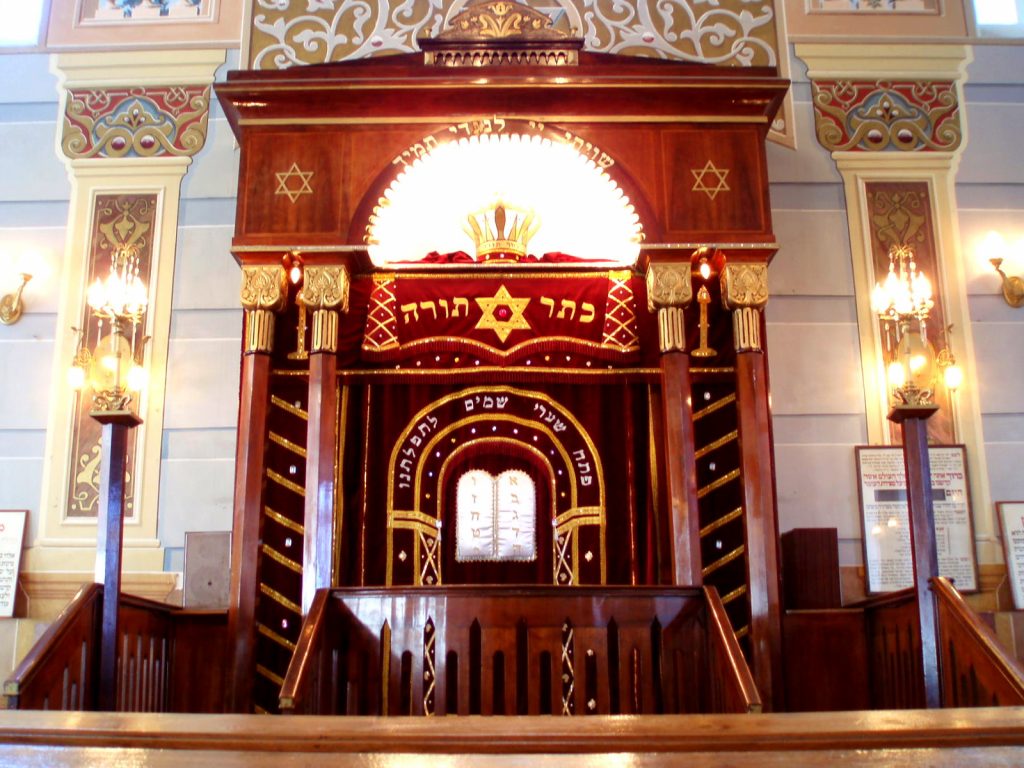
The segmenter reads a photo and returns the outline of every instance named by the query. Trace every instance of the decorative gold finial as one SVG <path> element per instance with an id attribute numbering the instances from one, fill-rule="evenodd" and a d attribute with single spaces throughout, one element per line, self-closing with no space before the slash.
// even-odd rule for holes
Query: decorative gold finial
<path id="1" fill-rule="evenodd" d="M 533 211 L 515 208 L 499 202 L 492 207 L 468 216 L 465 231 L 474 241 L 477 261 L 518 261 L 527 255 L 529 241 L 536 233 L 540 226 Z M 510 223 L 508 213 L 513 213 Z"/>

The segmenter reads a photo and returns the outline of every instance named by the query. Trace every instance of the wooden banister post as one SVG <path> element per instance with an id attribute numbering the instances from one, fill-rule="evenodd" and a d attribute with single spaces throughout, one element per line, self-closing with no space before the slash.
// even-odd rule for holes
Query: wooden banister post
<path id="1" fill-rule="evenodd" d="M 310 356 L 305 499 L 302 592 L 301 604 L 303 615 L 308 614 L 317 590 L 332 586 L 335 501 L 335 465 L 338 436 L 338 395 L 337 358 L 339 314 L 348 311 L 349 275 L 345 266 L 310 266 L 305 267 L 303 287 L 297 299 L 313 314 Z"/>
<path id="2" fill-rule="evenodd" d="M 929 585 L 929 580 L 939 575 L 927 436 L 927 421 L 938 409 L 938 405 L 897 405 L 889 412 L 888 419 L 902 426 L 908 509 L 910 520 L 911 553 L 921 637 L 921 656 L 926 708 L 937 708 L 941 706 L 941 682 L 939 666 L 938 625 L 936 602 Z"/>
<path id="3" fill-rule="evenodd" d="M 721 293 L 724 306 L 733 312 L 733 338 L 736 355 L 737 408 L 745 531 L 745 544 L 750 602 L 750 635 L 754 675 L 766 707 L 781 709 L 782 683 L 782 644 L 777 527 L 773 473 L 773 454 L 770 436 L 770 416 L 766 361 L 761 342 L 762 310 L 768 299 L 767 263 L 738 263 L 725 264 L 721 272 Z"/>
<path id="4" fill-rule="evenodd" d="M 687 262 L 651 263 L 646 274 L 649 312 L 657 312 L 661 358 L 661 398 L 665 440 L 666 474 L 668 490 L 668 535 L 673 585 L 700 586 L 702 582 L 700 544 L 690 376 L 684 324 L 684 310 L 692 298 L 691 263 Z"/>
<path id="5" fill-rule="evenodd" d="M 117 711 L 117 683 L 118 615 L 120 596 L 125 495 L 125 482 L 130 430 L 143 422 L 131 411 L 122 410 L 112 411 L 95 410 L 90 415 L 102 425 L 100 485 L 98 499 L 97 533 L 98 539 L 94 581 L 103 585 L 100 633 L 100 657 L 97 705 L 98 711 Z"/>
<path id="6" fill-rule="evenodd" d="M 241 375 L 239 417 L 236 454 L 232 548 L 232 562 L 228 617 L 228 636 L 232 644 L 227 681 L 227 711 L 247 713 L 251 712 L 254 668 L 253 660 L 256 596 L 259 575 L 257 570 L 263 491 L 263 468 L 265 464 L 270 356 L 273 346 L 275 313 L 283 307 L 287 299 L 286 274 L 280 266 L 243 266 L 241 302 L 245 310 L 245 329 Z"/>

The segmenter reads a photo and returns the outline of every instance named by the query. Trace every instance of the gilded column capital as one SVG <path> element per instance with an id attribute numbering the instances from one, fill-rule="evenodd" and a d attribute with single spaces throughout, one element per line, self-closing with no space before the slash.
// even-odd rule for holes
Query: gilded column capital
<path id="1" fill-rule="evenodd" d="M 768 265 L 764 263 L 739 262 L 726 264 L 721 271 L 721 294 L 723 307 L 730 310 L 747 307 L 759 309 L 766 305 L 769 296 L 767 280 L 768 274 Z"/>
<path id="2" fill-rule="evenodd" d="M 285 305 L 287 298 L 287 277 L 284 269 L 279 266 L 259 265 L 247 266 L 242 266 L 242 283 L 240 297 L 242 306 L 247 310 L 266 310 L 274 312 L 281 310 Z"/>
<path id="3" fill-rule="evenodd" d="M 348 311 L 350 280 L 349 273 L 345 265 L 325 266 L 308 265 L 303 270 L 303 286 L 297 299 L 310 310 L 337 310 L 344 313 Z"/>
<path id="4" fill-rule="evenodd" d="M 654 312 L 659 309 L 685 307 L 691 302 L 693 294 L 691 272 L 691 266 L 689 262 L 651 263 L 647 268 L 646 279 L 648 310 Z"/>

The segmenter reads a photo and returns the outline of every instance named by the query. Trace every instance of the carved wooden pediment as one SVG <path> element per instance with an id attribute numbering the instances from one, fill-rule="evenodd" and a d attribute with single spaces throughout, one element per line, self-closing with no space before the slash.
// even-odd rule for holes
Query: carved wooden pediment
<path id="1" fill-rule="evenodd" d="M 529 65 L 556 66 L 574 65 L 578 63 L 578 52 L 582 47 L 582 39 L 572 38 L 552 26 L 552 20 L 545 14 L 513 0 L 483 0 L 469 6 L 454 17 L 449 26 L 434 39 L 422 39 L 420 44 L 424 51 L 426 64 L 446 67 Z"/>
<path id="2" fill-rule="evenodd" d="M 484 0 L 469 6 L 452 19 L 450 27 L 441 32 L 437 39 L 453 41 L 490 41 L 502 39 L 559 40 L 567 38 L 563 32 L 553 29 L 551 19 L 545 14 L 513 0 Z"/>

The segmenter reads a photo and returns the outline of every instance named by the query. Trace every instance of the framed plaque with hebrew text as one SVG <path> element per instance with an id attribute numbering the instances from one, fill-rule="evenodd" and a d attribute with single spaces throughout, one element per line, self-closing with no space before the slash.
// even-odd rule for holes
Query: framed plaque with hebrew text
<path id="1" fill-rule="evenodd" d="M 21 553 L 27 516 L 27 510 L 0 510 L 0 617 L 12 617 L 14 613 Z"/>
<path id="2" fill-rule="evenodd" d="M 905 471 L 902 446 L 857 446 L 856 451 L 867 592 L 871 594 L 898 590 L 914 585 Z M 940 574 L 950 579 L 961 593 L 977 591 L 978 582 L 965 448 L 961 445 L 929 447 L 936 544 Z"/>
<path id="3" fill-rule="evenodd" d="M 1024 611 L 1024 501 L 1003 501 L 996 504 L 999 515 L 1005 560 L 1015 609 Z"/>

